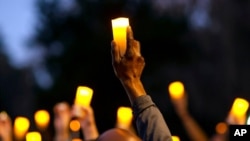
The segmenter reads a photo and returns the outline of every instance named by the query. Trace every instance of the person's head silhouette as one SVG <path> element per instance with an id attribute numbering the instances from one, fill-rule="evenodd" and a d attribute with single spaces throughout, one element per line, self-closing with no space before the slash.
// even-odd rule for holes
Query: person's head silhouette
<path id="1" fill-rule="evenodd" d="M 141 139 L 133 133 L 127 130 L 119 128 L 113 128 L 111 129 L 110 129 L 101 134 L 99 138 L 98 137 L 97 141 L 141 141 Z"/>

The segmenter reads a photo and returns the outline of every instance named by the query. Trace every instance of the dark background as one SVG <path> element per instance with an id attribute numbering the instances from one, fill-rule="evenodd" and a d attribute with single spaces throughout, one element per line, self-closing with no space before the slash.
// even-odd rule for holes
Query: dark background
<path id="1" fill-rule="evenodd" d="M 52 113 L 52 108 L 57 102 L 66 101 L 72 104 L 77 86 L 84 85 L 91 87 L 95 92 L 91 104 L 94 109 L 98 128 L 100 133 L 115 126 L 116 111 L 119 106 L 131 106 L 123 88 L 114 74 L 111 62 L 110 45 L 112 34 L 111 19 L 123 16 L 128 17 L 136 39 L 140 41 L 142 54 L 145 58 L 146 64 L 142 78 L 146 90 L 160 109 L 173 135 L 178 135 L 183 140 L 189 140 L 181 123 L 174 110 L 169 98 L 167 88 L 170 82 L 178 80 L 182 81 L 185 85 L 189 100 L 189 111 L 209 136 L 215 133 L 215 125 L 225 119 L 235 97 L 240 97 L 250 100 L 250 80 L 249 48 L 250 22 L 250 2 L 245 0 L 237 1 L 215 0 L 166 1 L 162 0 L 153 1 L 147 0 L 122 0 L 118 1 L 112 0 L 77 0 L 66 9 L 61 6 L 60 1 L 53 0 L 51 1 L 37 0 L 37 15 L 40 24 L 36 26 L 36 34 L 27 44 L 31 49 L 37 47 L 43 48 L 44 52 L 43 61 L 30 67 L 16 69 L 9 65 L 7 56 L 2 52 L 0 58 L 0 109 L 8 112 L 13 119 L 19 115 L 28 116 L 32 121 L 34 111 L 41 109 L 47 109 Z M 53 86 L 45 88 L 41 87 L 34 76 L 34 66 L 44 66 L 53 79 Z M 1 39 L 0 49 L 4 44 Z M 31 129 L 35 128 L 33 123 Z"/>

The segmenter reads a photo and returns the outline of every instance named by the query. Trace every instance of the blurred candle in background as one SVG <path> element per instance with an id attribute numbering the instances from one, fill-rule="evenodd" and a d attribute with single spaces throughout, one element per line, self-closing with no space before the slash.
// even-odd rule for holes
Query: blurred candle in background
<path id="1" fill-rule="evenodd" d="M 30 122 L 28 118 L 24 117 L 19 116 L 21 117 L 16 117 L 14 121 L 14 135 L 17 140 L 21 140 L 25 139 L 25 136 L 30 126 Z"/>
<path id="2" fill-rule="evenodd" d="M 42 138 L 40 133 L 35 131 L 31 132 L 28 132 L 26 135 L 26 141 L 42 141 Z"/>
<path id="3" fill-rule="evenodd" d="M 222 134 L 226 133 L 227 129 L 228 131 L 228 127 L 227 124 L 224 122 L 221 122 L 217 123 L 217 124 L 215 128 L 217 134 Z"/>
<path id="4" fill-rule="evenodd" d="M 93 90 L 91 88 L 84 86 L 79 86 L 77 89 L 75 100 L 75 104 L 78 105 L 86 106 L 90 106 L 90 105 L 92 98 L 93 94 Z"/>
<path id="5" fill-rule="evenodd" d="M 90 106 L 90 105 L 92 98 L 93 94 L 93 90 L 90 88 L 86 86 L 78 86 L 76 93 L 75 100 L 74 102 L 77 108 L 76 107 L 75 111 L 73 111 L 75 116 L 78 117 L 83 117 L 84 115 L 84 114 L 80 108 L 82 107 L 80 106 Z"/>
<path id="6" fill-rule="evenodd" d="M 235 98 L 231 108 L 228 116 L 227 119 L 228 124 L 236 124 L 241 125 L 246 124 L 246 120 L 247 116 L 246 114 L 249 107 L 249 102 L 246 100 L 242 98 Z"/>
<path id="7" fill-rule="evenodd" d="M 125 129 L 129 129 L 131 125 L 133 116 L 132 111 L 133 110 L 129 107 L 124 107 L 122 106 L 118 108 L 117 113 L 117 127 Z"/>
<path id="8" fill-rule="evenodd" d="M 247 111 L 249 107 L 249 102 L 246 100 L 242 98 L 236 98 L 234 101 L 230 112 L 237 117 L 241 117 L 245 116 Z"/>
<path id="9" fill-rule="evenodd" d="M 41 130 L 45 130 L 48 126 L 50 121 L 50 115 L 48 111 L 44 110 L 39 110 L 35 112 L 34 117 L 37 128 Z"/>
<path id="10" fill-rule="evenodd" d="M 70 121 L 70 126 L 69 124 L 71 131 L 72 131 L 76 132 L 80 130 L 80 122 L 77 120 L 75 119 Z"/>
<path id="11" fill-rule="evenodd" d="M 177 81 L 170 83 L 170 84 L 168 88 L 170 96 L 172 99 L 179 99 L 183 97 L 185 93 L 185 91 L 183 83 L 179 81 Z"/>
<path id="12" fill-rule="evenodd" d="M 172 136 L 172 140 L 175 141 L 180 141 L 180 138 L 177 136 Z"/>
<path id="13" fill-rule="evenodd" d="M 120 18 L 112 19 L 112 24 L 113 38 L 117 45 L 118 45 L 120 54 L 122 56 L 124 56 L 125 52 L 126 52 L 127 40 L 126 41 L 127 37 L 127 28 L 129 25 L 129 19 L 124 17 L 118 17 Z"/>

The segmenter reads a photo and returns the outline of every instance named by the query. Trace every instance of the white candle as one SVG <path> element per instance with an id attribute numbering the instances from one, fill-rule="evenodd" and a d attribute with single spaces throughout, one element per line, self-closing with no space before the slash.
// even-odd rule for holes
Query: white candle
<path id="1" fill-rule="evenodd" d="M 73 110 L 73 112 L 74 116 L 79 117 L 83 117 L 84 115 L 84 114 L 81 109 L 81 106 L 90 106 L 90 105 L 92 98 L 93 94 L 93 90 L 91 88 L 84 86 L 78 86 L 76 94 L 74 104 L 75 102 L 76 108 L 77 109 Z"/>
<path id="2" fill-rule="evenodd" d="M 127 40 L 126 41 L 127 35 L 127 28 L 129 25 L 129 19 L 124 17 L 118 17 L 120 18 L 113 19 L 112 22 L 113 38 L 117 45 L 118 45 L 120 54 L 122 56 L 124 56 L 125 52 L 126 52 Z"/>

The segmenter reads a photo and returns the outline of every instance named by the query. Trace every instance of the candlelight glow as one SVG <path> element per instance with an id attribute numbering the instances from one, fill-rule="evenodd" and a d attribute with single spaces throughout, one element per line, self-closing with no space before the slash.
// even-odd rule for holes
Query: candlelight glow
<path id="1" fill-rule="evenodd" d="M 228 129 L 227 124 L 224 122 L 220 122 L 216 125 L 215 130 L 216 128 L 216 133 L 220 134 L 224 134 Z"/>
<path id="2" fill-rule="evenodd" d="M 24 117 L 16 117 L 14 123 L 14 132 L 15 138 L 20 139 L 21 139 L 25 138 L 25 134 L 26 134 L 30 126 L 30 120 L 29 122 L 28 118 Z"/>
<path id="3" fill-rule="evenodd" d="M 70 129 L 75 132 L 80 130 L 80 122 L 77 120 L 72 120 L 70 123 Z"/>
<path id="4" fill-rule="evenodd" d="M 39 111 L 35 112 L 34 116 L 35 122 L 38 128 L 42 129 L 46 129 L 50 121 L 50 116 L 48 111 L 44 110 L 37 110 Z"/>
<path id="5" fill-rule="evenodd" d="M 180 141 L 180 138 L 177 136 L 172 136 L 172 140 L 175 141 Z"/>
<path id="6" fill-rule="evenodd" d="M 231 109 L 231 113 L 235 115 L 237 117 L 241 117 L 245 116 L 246 113 L 249 107 L 249 105 L 248 101 L 242 98 L 236 98 L 234 101 L 234 102 Z"/>
<path id="7" fill-rule="evenodd" d="M 113 19 L 112 22 L 113 38 L 115 42 L 116 42 L 119 47 L 120 55 L 123 56 L 125 54 L 126 50 L 127 42 L 126 37 L 127 39 L 127 28 L 129 25 L 129 20 L 128 18 L 120 17 L 119 18 Z"/>
<path id="8" fill-rule="evenodd" d="M 169 86 L 168 88 L 170 96 L 172 96 L 170 97 L 174 99 L 178 99 L 182 97 L 183 97 L 183 96 L 185 92 L 184 86 L 182 82 L 178 81 L 174 81 L 176 82 L 172 82 Z"/>
<path id="9" fill-rule="evenodd" d="M 119 107 L 117 111 L 117 126 L 123 128 L 129 128 L 131 124 L 133 116 L 132 113 L 132 109 L 129 107 Z"/>
<path id="10" fill-rule="evenodd" d="M 79 138 L 76 138 L 72 139 L 72 141 L 81 141 L 83 140 Z"/>
<path id="11" fill-rule="evenodd" d="M 88 106 L 90 105 L 93 94 L 93 90 L 91 88 L 84 86 L 79 86 L 77 89 L 75 100 L 75 104 L 77 105 Z"/>
<path id="12" fill-rule="evenodd" d="M 41 141 L 42 139 L 41 134 L 38 132 L 34 132 L 36 131 L 32 132 L 28 132 L 26 135 L 26 141 Z"/>

